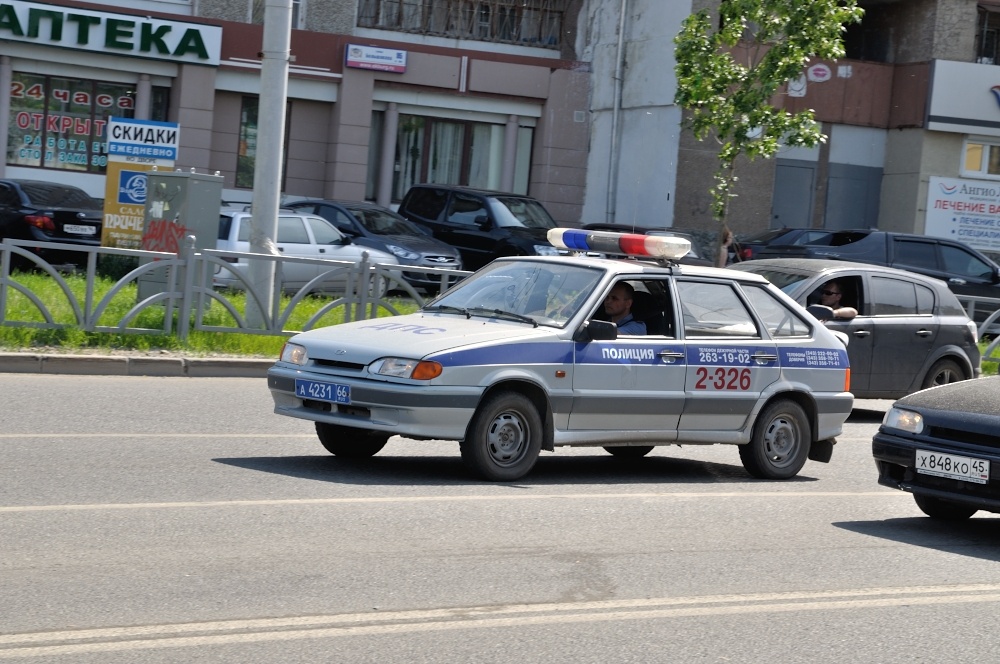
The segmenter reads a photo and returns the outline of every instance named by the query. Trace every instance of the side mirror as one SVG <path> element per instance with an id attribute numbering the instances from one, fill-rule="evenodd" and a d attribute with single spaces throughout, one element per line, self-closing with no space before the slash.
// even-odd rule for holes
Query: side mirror
<path id="1" fill-rule="evenodd" d="M 338 240 L 331 243 L 332 244 L 344 246 L 352 244 L 352 240 L 351 236 L 342 233 L 342 237 Z"/>
<path id="2" fill-rule="evenodd" d="M 479 215 L 475 218 L 474 222 L 476 226 L 483 230 L 488 230 L 491 226 L 490 221 L 488 215 Z"/>
<path id="3" fill-rule="evenodd" d="M 618 329 L 616 324 L 610 321 L 590 320 L 585 322 L 574 337 L 575 341 L 583 342 L 590 341 L 607 341 L 616 340 L 618 335 Z"/>
<path id="4" fill-rule="evenodd" d="M 834 320 L 834 313 L 831 307 L 818 304 L 814 304 L 807 307 L 807 312 L 820 321 Z"/>
<path id="5" fill-rule="evenodd" d="M 993 276 L 992 283 L 996 284 L 1000 282 L 1000 268 L 997 268 L 994 273 Z"/>

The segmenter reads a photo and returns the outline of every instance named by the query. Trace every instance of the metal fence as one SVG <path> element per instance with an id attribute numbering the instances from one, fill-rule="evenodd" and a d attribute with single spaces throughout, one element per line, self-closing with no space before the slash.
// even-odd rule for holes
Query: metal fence
<path id="1" fill-rule="evenodd" d="M 399 315 L 397 304 L 399 295 L 422 307 L 427 296 L 405 281 L 402 266 L 368 263 L 367 256 L 359 263 L 213 250 L 195 250 L 195 237 L 188 236 L 179 254 L 15 240 L 0 241 L 0 325 L 45 328 L 74 328 L 89 332 L 162 334 L 175 334 L 185 341 L 191 330 L 215 332 L 288 336 L 313 328 L 327 313 L 342 308 L 344 322 L 378 317 L 382 313 Z M 13 256 L 26 260 L 53 278 L 72 313 L 68 319 L 57 320 L 50 308 L 10 273 Z M 76 269 L 87 277 L 83 301 L 70 289 L 62 271 L 30 251 L 35 248 L 80 252 L 86 256 L 85 267 Z M 137 300 L 134 306 L 113 325 L 100 324 L 110 302 L 127 288 L 146 278 L 163 283 L 162 291 Z M 992 337 L 1000 327 L 1000 299 L 958 295 L 970 318 L 984 319 L 978 325 L 980 338 Z M 140 263 L 98 298 L 95 289 L 99 256 L 118 256 L 136 259 Z M 273 296 L 267 299 L 243 272 L 232 269 L 234 260 L 274 262 L 276 276 Z M 290 292 L 292 298 L 283 303 L 282 267 L 293 262 L 320 266 L 319 275 L 305 285 Z M 309 296 L 329 292 L 331 282 L 345 285 L 299 329 L 288 328 L 295 309 Z M 12 290 L 21 294 L 32 303 L 45 321 L 12 320 L 7 305 Z M 247 296 L 242 310 L 233 302 L 233 291 L 216 288 L 215 277 L 227 272 L 238 281 L 237 288 Z M 442 290 L 470 273 L 446 269 L 420 267 L 419 273 L 440 275 Z M 163 307 L 162 325 L 157 328 L 140 327 L 133 324 L 143 311 L 155 307 Z M 231 325 L 206 324 L 205 315 L 211 306 L 223 306 L 233 321 Z M 982 360 L 1000 363 L 1000 334 L 987 347 Z"/>
<path id="2" fill-rule="evenodd" d="M 287 336 L 312 328 L 327 314 L 341 308 L 344 322 L 397 314 L 400 296 L 421 306 L 427 297 L 406 281 L 404 266 L 369 263 L 367 252 L 360 263 L 214 250 L 195 250 L 195 238 L 189 235 L 178 254 L 140 250 L 94 247 L 10 239 L 0 242 L 0 325 L 53 329 L 72 328 L 88 332 L 155 334 L 175 334 L 184 341 L 192 330 Z M 55 305 L 43 301 L 10 272 L 15 258 L 48 275 L 58 287 L 60 311 L 71 312 L 57 316 Z M 82 298 L 69 286 L 65 266 L 53 265 L 30 250 L 74 251 L 87 259 L 71 271 L 86 278 Z M 99 257 L 117 256 L 139 265 L 117 280 L 109 290 L 99 295 L 96 291 Z M 264 261 L 275 265 L 274 291 L 270 298 L 243 273 L 232 265 L 236 262 Z M 283 267 L 292 263 L 318 266 L 318 275 L 300 288 L 286 289 L 282 280 Z M 307 297 L 319 294 L 331 297 L 299 330 L 288 328 L 295 310 Z M 104 321 L 110 303 L 134 284 L 139 295 L 134 305 L 116 322 Z M 439 275 L 442 290 L 470 273 L 461 271 L 420 267 L 421 275 Z M 8 305 L 14 292 L 30 301 L 34 315 L 24 315 L 18 321 Z M 161 326 L 154 328 L 135 324 L 143 312 L 154 308 L 163 311 Z M 225 325 L 206 323 L 206 312 L 217 305 L 224 308 L 232 322 Z M 223 273 L 234 282 L 231 288 L 219 289 L 214 281 Z M 160 288 L 142 287 L 154 281 Z M 246 297 L 233 298 L 238 291 Z M 282 293 L 291 297 L 283 302 Z"/>

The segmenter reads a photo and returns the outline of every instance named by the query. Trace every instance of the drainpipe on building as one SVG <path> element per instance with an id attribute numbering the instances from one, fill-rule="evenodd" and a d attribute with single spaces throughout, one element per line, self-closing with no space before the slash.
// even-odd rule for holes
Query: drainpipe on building
<path id="1" fill-rule="evenodd" d="M 151 77 L 147 74 L 141 74 L 137 83 L 134 114 L 136 119 L 148 120 L 151 119 L 152 91 Z"/>
<path id="2" fill-rule="evenodd" d="M 624 33 L 628 0 L 621 0 L 616 56 L 614 95 L 612 121 L 612 131 L 608 173 L 606 219 L 606 223 L 614 223 L 616 211 L 616 198 L 619 163 L 619 119 L 621 107 L 624 70 Z"/>
<path id="3" fill-rule="evenodd" d="M 0 55 L 0 119 L 4 120 L 4 130 L 0 131 L 0 177 L 5 177 L 6 173 L 6 162 L 8 150 L 8 133 L 7 128 L 10 116 L 10 93 L 12 82 L 12 65 L 10 57 L 5 55 Z"/>
<path id="4" fill-rule="evenodd" d="M 283 141 L 286 119 L 287 84 L 289 65 L 292 0 L 265 0 L 262 58 L 253 190 L 250 252 L 277 255 L 278 251 L 274 241 L 277 233 L 281 191 L 281 165 L 283 161 Z M 251 327 L 262 327 L 266 316 L 274 315 L 275 265 L 274 261 L 250 261 L 249 272 L 250 282 L 262 297 L 260 309 L 252 305 L 254 298 L 247 298 L 247 321 Z"/>

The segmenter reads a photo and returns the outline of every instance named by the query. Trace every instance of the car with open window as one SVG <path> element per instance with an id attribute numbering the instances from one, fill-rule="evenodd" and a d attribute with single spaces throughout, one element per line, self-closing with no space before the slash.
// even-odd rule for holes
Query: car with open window
<path id="1" fill-rule="evenodd" d="M 639 458 L 660 445 L 733 444 L 750 475 L 780 480 L 795 476 L 809 459 L 827 462 L 853 404 L 847 354 L 842 339 L 762 276 L 716 268 L 680 265 L 673 261 L 690 249 L 688 241 L 678 238 L 554 229 L 547 235 L 552 244 L 575 255 L 498 258 L 411 315 L 354 322 L 305 332 L 290 338 L 267 376 L 276 414 L 314 421 L 320 443 L 334 455 L 355 459 L 375 455 L 393 437 L 458 441 L 462 458 L 476 475 L 492 481 L 513 481 L 529 473 L 541 452 L 564 446 L 602 447 L 613 456 Z M 604 313 L 607 294 L 624 281 L 633 290 L 631 315 L 645 323 L 645 335 L 621 334 Z M 614 252 L 644 258 L 640 260 L 597 258 L 578 254 Z"/>
<path id="2" fill-rule="evenodd" d="M 822 290 L 833 282 L 841 292 L 841 305 L 858 313 L 849 319 L 830 317 L 826 322 L 829 327 L 846 335 L 849 341 L 847 350 L 850 362 L 852 391 L 856 397 L 895 399 L 924 388 L 978 377 L 981 373 L 981 356 L 976 325 L 969 318 L 957 298 L 943 281 L 894 268 L 843 261 L 802 258 L 760 259 L 732 265 L 730 269 L 758 274 L 766 278 L 804 306 L 821 302 Z"/>

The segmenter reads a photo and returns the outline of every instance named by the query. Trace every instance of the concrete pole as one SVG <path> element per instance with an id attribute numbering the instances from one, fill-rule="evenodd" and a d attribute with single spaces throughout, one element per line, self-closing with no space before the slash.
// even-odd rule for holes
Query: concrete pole
<path id="1" fill-rule="evenodd" d="M 278 251 L 274 241 L 276 237 L 281 193 L 281 178 L 283 159 L 283 141 L 285 129 L 292 9 L 292 0 L 265 0 L 262 58 L 253 190 L 250 252 L 277 255 Z M 261 311 L 253 304 L 253 298 L 248 298 L 246 314 L 249 326 L 261 328 L 265 316 L 274 312 L 275 264 L 269 261 L 250 261 L 250 281 L 262 298 Z"/>
<path id="2" fill-rule="evenodd" d="M 512 192 L 514 187 L 514 182 L 516 169 L 517 143 L 519 123 L 519 119 L 517 115 L 509 115 L 505 126 L 504 143 L 502 163 L 500 189 L 506 192 Z"/>
<path id="3" fill-rule="evenodd" d="M 152 91 L 151 77 L 147 74 L 141 74 L 137 83 L 134 114 L 136 119 L 140 119 L 147 120 L 151 119 Z"/>
<path id="4" fill-rule="evenodd" d="M 399 116 L 398 107 L 395 102 L 390 102 L 385 112 L 383 129 L 378 181 L 378 186 L 376 194 L 376 203 L 381 206 L 390 207 L 392 196 L 392 189 L 395 171 L 395 155 Z"/>
<path id="5" fill-rule="evenodd" d="M 5 176 L 8 145 L 8 132 L 6 128 L 10 126 L 10 91 L 12 83 L 12 66 L 11 57 L 4 55 L 0 55 L 0 127 L 4 127 L 0 132 L 0 177 Z"/>

